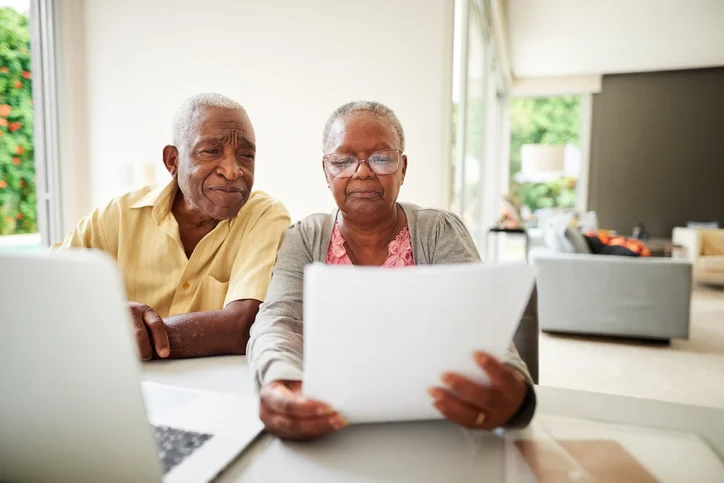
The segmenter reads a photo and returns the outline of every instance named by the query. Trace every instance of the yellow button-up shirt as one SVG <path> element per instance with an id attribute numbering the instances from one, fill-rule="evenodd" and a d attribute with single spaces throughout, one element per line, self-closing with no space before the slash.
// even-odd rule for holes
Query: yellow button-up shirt
<path id="1" fill-rule="evenodd" d="M 261 191 L 254 191 L 236 218 L 222 221 L 198 243 L 189 260 L 186 255 L 180 238 L 178 223 L 170 210 L 179 185 L 173 179 L 167 186 L 149 187 L 121 196 L 81 220 L 74 231 L 61 243 L 54 245 L 52 249 L 78 247 L 104 250 L 114 257 L 124 278 L 128 300 L 147 304 L 162 317 L 192 312 L 218 310 L 233 301 L 247 299 L 264 300 L 278 249 L 281 243 L 285 229 L 290 226 L 290 217 L 282 204 Z"/>

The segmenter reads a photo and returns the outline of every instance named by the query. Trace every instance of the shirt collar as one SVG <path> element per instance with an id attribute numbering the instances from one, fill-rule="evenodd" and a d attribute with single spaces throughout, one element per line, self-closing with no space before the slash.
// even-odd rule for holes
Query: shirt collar
<path id="1" fill-rule="evenodd" d="M 145 195 L 132 205 L 130 209 L 135 209 L 149 207 L 153 208 L 152 214 L 153 218 L 157 221 L 162 219 L 171 212 L 173 201 L 178 190 L 178 184 L 175 178 L 165 185 L 160 185 L 153 188 Z"/>

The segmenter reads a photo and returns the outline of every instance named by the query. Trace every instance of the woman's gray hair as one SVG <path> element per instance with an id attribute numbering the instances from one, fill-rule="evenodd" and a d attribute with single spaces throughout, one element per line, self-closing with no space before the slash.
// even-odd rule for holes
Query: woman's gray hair
<path id="1" fill-rule="evenodd" d="M 324 155 L 328 153 L 333 141 L 331 137 L 332 126 L 339 120 L 351 114 L 362 112 L 367 112 L 375 114 L 383 118 L 388 121 L 394 130 L 398 138 L 400 145 L 400 150 L 404 151 L 405 147 L 405 137 L 403 128 L 399 120 L 393 111 L 382 103 L 371 101 L 355 101 L 343 105 L 336 109 L 326 122 L 323 132 L 323 142 L 322 147 Z"/>
<path id="2" fill-rule="evenodd" d="M 197 109 L 201 107 L 211 107 L 215 108 L 240 111 L 246 116 L 246 112 L 242 105 L 231 99 L 223 95 L 216 93 L 200 93 L 192 96 L 186 99 L 177 110 L 173 120 L 172 135 L 172 142 L 174 146 L 179 147 L 186 141 L 193 126 L 194 116 Z"/>

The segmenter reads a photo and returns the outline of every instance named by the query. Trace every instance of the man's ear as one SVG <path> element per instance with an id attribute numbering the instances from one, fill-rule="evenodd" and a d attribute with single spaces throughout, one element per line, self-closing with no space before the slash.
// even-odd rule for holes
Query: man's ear
<path id="1" fill-rule="evenodd" d="M 179 155 L 178 151 L 176 147 L 171 145 L 166 145 L 163 150 L 163 161 L 166 168 L 173 178 L 177 176 L 178 170 Z"/>

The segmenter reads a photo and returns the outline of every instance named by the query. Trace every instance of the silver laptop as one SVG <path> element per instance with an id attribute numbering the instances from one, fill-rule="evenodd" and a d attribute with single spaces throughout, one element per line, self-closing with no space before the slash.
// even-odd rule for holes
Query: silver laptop
<path id="1" fill-rule="evenodd" d="M 141 381 L 141 367 L 132 337 L 122 281 L 111 258 L 99 252 L 73 251 L 64 253 L 29 255 L 0 255 L 0 458 L 0 481 L 25 482 L 195 482 L 212 480 L 262 431 L 256 398 L 175 388 Z"/>

